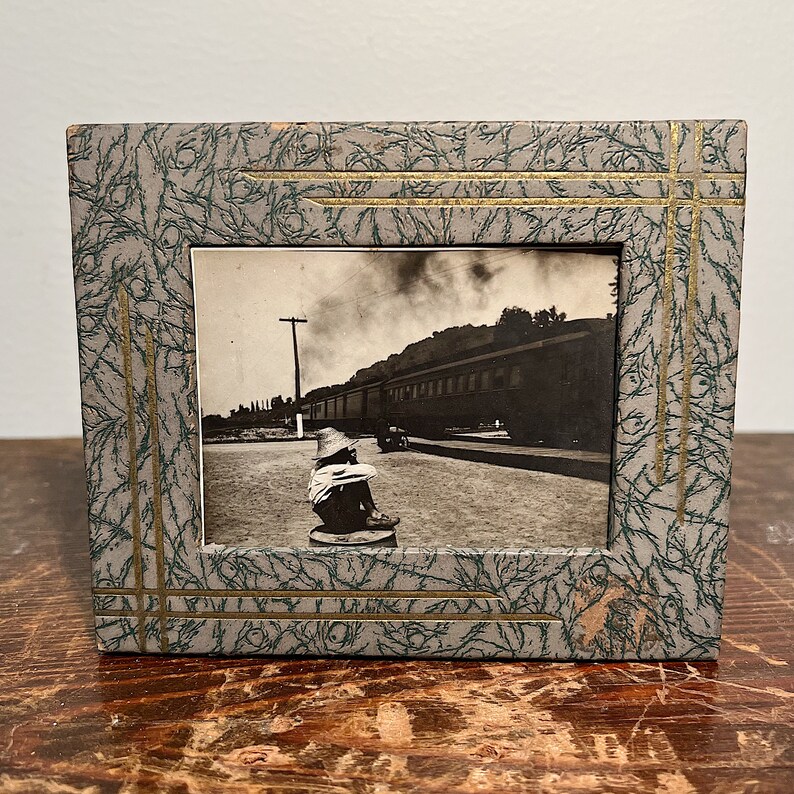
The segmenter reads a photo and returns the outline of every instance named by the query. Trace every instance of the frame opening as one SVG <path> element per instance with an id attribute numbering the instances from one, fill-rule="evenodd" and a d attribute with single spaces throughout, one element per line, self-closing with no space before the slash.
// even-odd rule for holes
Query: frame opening
<path id="1" fill-rule="evenodd" d="M 610 541 L 621 246 L 508 246 L 479 247 L 261 248 L 191 248 L 195 304 L 201 444 L 201 504 L 203 544 L 270 549 L 328 545 L 341 550 L 398 545 L 410 548 L 525 549 L 608 549 Z M 349 440 L 366 466 L 374 466 L 381 476 L 366 486 L 378 512 L 402 512 L 397 527 L 354 524 L 363 542 L 346 545 L 333 535 L 362 516 L 324 516 L 312 511 L 306 487 L 315 454 L 334 450 L 321 437 Z M 333 534 L 312 531 L 335 521 Z"/>

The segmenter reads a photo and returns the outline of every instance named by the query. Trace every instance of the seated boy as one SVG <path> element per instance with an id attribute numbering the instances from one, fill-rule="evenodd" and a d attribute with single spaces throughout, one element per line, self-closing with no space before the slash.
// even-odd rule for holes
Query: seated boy
<path id="1" fill-rule="evenodd" d="M 358 462 L 353 446 L 358 443 L 333 428 L 323 428 L 317 434 L 317 453 L 313 458 L 317 462 L 311 473 L 309 485 L 309 497 L 314 511 L 325 524 L 324 531 L 334 534 L 344 534 L 367 529 L 391 529 L 399 523 L 399 517 L 391 518 L 376 508 L 368 482 L 378 474 L 373 466 Z"/>

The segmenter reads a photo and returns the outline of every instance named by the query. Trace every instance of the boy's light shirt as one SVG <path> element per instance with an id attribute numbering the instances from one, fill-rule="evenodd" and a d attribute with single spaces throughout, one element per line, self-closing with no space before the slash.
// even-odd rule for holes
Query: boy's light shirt
<path id="1" fill-rule="evenodd" d="M 340 487 L 357 482 L 367 481 L 377 476 L 377 471 L 372 465 L 361 463 L 340 463 L 316 467 L 312 470 L 308 487 L 310 501 L 313 507 L 320 503 L 329 496 L 333 488 Z"/>

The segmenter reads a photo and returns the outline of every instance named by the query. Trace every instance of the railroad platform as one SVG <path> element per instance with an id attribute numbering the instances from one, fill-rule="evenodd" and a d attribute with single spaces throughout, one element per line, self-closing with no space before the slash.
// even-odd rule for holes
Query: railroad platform
<path id="1" fill-rule="evenodd" d="M 490 440 L 479 438 L 471 440 L 458 436 L 450 439 L 438 440 L 410 437 L 410 449 L 417 452 L 492 464 L 502 466 L 546 472 L 605 482 L 610 480 L 611 458 L 609 453 L 591 451 L 534 447 L 508 443 L 502 438 Z"/>

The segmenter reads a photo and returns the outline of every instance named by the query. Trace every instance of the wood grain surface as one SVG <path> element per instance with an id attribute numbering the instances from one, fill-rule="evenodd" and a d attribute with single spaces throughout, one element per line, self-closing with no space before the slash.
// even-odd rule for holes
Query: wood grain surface
<path id="1" fill-rule="evenodd" d="M 94 648 L 90 603 L 85 496 L 80 441 L 0 441 L 0 792 L 323 792 L 620 792 L 794 792 L 794 647 L 794 436 L 739 436 L 736 447 L 723 644 L 718 663 L 615 664 L 369 660 L 249 659 L 99 655 Z"/>

